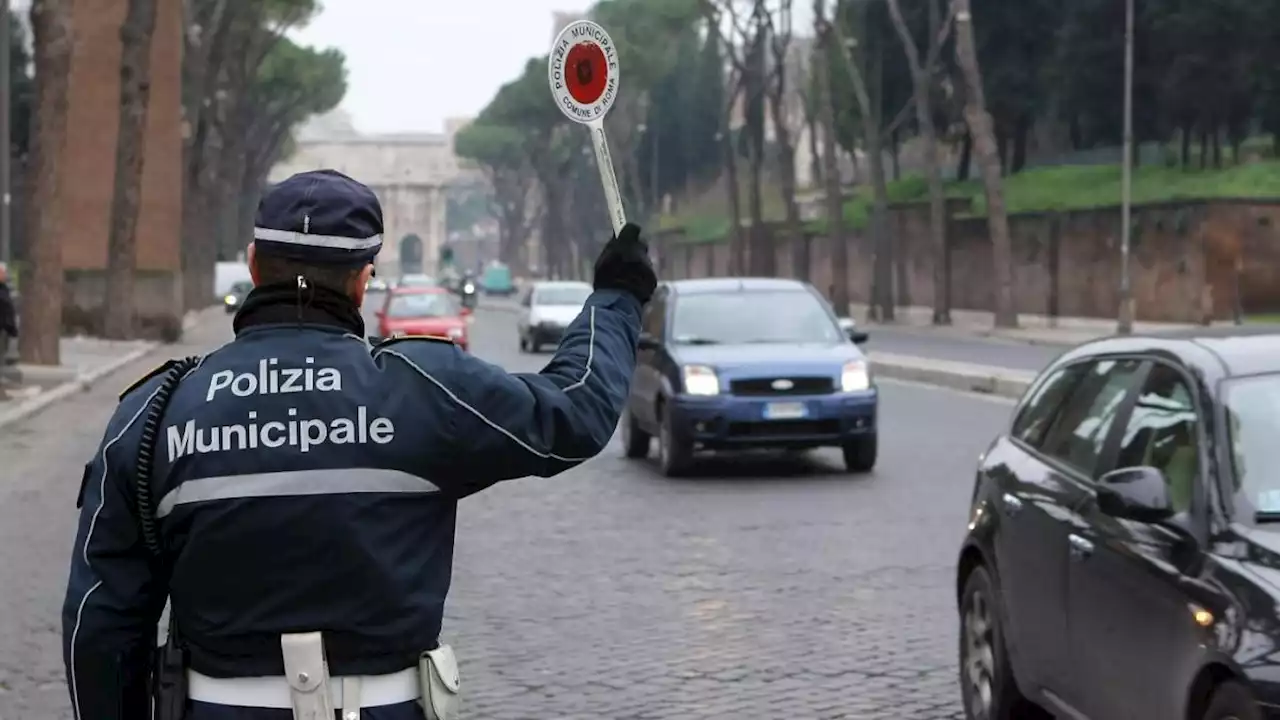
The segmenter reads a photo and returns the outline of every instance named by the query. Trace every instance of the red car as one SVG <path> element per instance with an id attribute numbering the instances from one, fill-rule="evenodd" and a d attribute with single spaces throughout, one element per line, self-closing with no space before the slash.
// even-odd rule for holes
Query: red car
<path id="1" fill-rule="evenodd" d="M 429 335 L 447 337 L 466 350 L 468 346 L 468 316 L 472 313 L 469 308 L 462 307 L 455 297 L 444 288 L 421 286 L 397 287 L 388 292 L 382 309 L 376 313 L 380 337 L 389 338 L 405 335 Z"/>

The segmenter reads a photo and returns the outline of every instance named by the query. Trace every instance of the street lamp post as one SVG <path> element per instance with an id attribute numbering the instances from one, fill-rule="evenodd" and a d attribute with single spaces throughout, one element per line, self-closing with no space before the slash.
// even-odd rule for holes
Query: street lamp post
<path id="1" fill-rule="evenodd" d="M 1132 218 L 1131 197 L 1133 150 L 1133 92 L 1134 0 L 1126 0 L 1125 57 L 1123 128 L 1122 188 L 1121 211 L 1121 269 L 1117 333 L 1128 334 L 1133 331 L 1134 311 L 1131 273 L 1131 234 Z"/>

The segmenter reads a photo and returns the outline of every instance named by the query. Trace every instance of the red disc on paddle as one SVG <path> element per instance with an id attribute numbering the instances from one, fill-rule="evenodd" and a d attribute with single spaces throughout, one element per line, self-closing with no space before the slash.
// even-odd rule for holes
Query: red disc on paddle
<path id="1" fill-rule="evenodd" d="M 583 105 L 589 105 L 598 101 L 604 93 L 608 83 L 608 65 L 605 53 L 599 45 L 593 42 L 583 42 L 571 47 L 565 62 L 565 74 L 564 81 L 568 91 L 575 101 Z"/>

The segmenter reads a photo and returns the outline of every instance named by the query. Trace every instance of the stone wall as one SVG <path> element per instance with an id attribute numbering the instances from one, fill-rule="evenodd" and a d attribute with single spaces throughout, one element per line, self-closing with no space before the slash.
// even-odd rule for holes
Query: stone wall
<path id="1" fill-rule="evenodd" d="M 1132 236 L 1133 288 L 1137 318 L 1150 321 L 1195 322 L 1232 317 L 1238 297 L 1244 313 L 1280 312 L 1280 201 L 1215 200 L 1134 206 Z M 1068 317 L 1114 317 L 1117 311 L 1120 264 L 1120 209 L 1116 207 L 1079 211 L 1024 214 L 1010 216 L 1017 311 Z M 951 201 L 948 233 L 952 271 L 952 305 L 960 309 L 991 310 L 994 290 L 990 241 L 985 218 L 967 217 L 968 201 Z M 899 305 L 933 305 L 933 254 L 928 245 L 928 205 L 914 204 L 892 207 L 891 222 L 895 239 L 895 296 Z M 729 246 L 725 243 L 687 244 L 677 231 L 661 234 L 656 241 L 664 277 L 675 279 L 729 274 Z M 854 303 L 868 303 L 873 259 L 869 240 L 863 232 L 849 233 L 849 286 Z M 803 239 L 811 245 L 811 265 L 806 279 L 825 292 L 832 284 L 829 240 L 810 234 Z M 780 276 L 794 277 L 791 248 L 778 225 L 766 226 L 778 254 L 775 266 Z"/>

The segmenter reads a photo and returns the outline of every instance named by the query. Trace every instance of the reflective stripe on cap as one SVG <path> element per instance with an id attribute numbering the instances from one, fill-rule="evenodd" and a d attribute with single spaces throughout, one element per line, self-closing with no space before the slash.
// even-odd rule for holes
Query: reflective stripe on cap
<path id="1" fill-rule="evenodd" d="M 383 237 L 379 234 L 364 239 L 329 235 L 319 235 L 259 227 L 254 227 L 254 239 L 260 241 L 285 243 L 287 244 L 355 251 L 372 249 L 381 246 Z"/>

